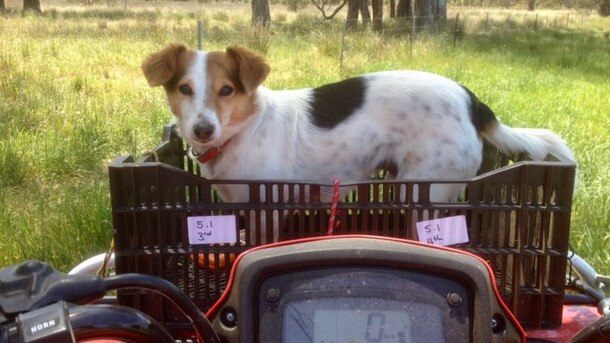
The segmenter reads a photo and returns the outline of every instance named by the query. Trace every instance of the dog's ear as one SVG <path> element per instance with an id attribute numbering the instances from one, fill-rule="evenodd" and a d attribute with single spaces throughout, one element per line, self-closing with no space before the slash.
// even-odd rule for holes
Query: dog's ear
<path id="1" fill-rule="evenodd" d="M 177 44 L 171 44 L 160 51 L 151 55 L 143 62 L 141 67 L 146 78 L 150 86 L 153 87 L 164 85 L 175 75 L 177 65 L 178 57 L 187 50 L 185 46 Z"/>
<path id="2" fill-rule="evenodd" d="M 239 67 L 239 78 L 247 94 L 250 95 L 255 91 L 257 87 L 263 83 L 270 71 L 270 68 L 262 57 L 243 47 L 239 46 L 230 46 L 226 51 L 228 55 L 236 61 Z"/>

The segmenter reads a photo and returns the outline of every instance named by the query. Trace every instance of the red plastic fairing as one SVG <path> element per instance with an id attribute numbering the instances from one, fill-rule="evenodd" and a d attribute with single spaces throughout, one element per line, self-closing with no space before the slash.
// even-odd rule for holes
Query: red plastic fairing
<path id="1" fill-rule="evenodd" d="M 528 338 L 544 339 L 552 342 L 561 343 L 568 342 L 577 332 L 586 327 L 600 317 L 600 315 L 595 306 L 577 305 L 564 305 L 563 310 L 562 324 L 559 328 L 552 330 L 529 330 L 525 332 Z"/>
<path id="2" fill-rule="evenodd" d="M 423 246 L 428 248 L 456 252 L 480 260 L 486 267 L 492 281 L 492 284 L 496 285 L 494 274 L 489 265 L 481 258 L 473 254 L 460 250 L 447 247 L 428 244 L 416 241 L 402 239 L 398 238 L 366 235 L 341 235 L 337 236 L 325 236 L 299 239 L 273 243 L 252 248 L 239 256 L 233 265 L 228 283 L 225 291 L 216 303 L 210 309 L 206 314 L 207 318 L 212 318 L 229 296 L 233 286 L 236 269 L 240 262 L 241 258 L 250 252 L 268 248 L 284 246 L 309 242 L 324 240 L 328 240 L 346 238 L 361 238 L 395 242 L 413 245 Z M 503 301 L 496 287 L 494 287 L 493 291 L 498 302 L 505 312 L 512 323 L 519 331 L 522 343 L 526 341 L 526 334 L 514 315 L 510 311 L 507 306 Z"/>

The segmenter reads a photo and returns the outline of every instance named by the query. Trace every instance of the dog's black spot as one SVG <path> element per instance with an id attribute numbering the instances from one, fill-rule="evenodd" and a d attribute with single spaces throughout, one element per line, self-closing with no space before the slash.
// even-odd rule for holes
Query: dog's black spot
<path id="1" fill-rule="evenodd" d="M 335 83 L 326 85 L 313 89 L 313 97 L 311 105 L 311 114 L 314 124 L 319 127 L 331 129 L 346 119 L 362 106 L 366 88 L 365 82 L 363 78 L 358 77 L 345 80 Z"/>
<path id="2" fill-rule="evenodd" d="M 493 111 L 485 104 L 478 99 L 475 94 L 465 87 L 463 85 L 462 87 L 468 94 L 470 98 L 470 110 L 471 120 L 473 125 L 478 132 L 482 132 L 493 126 L 497 124 L 497 119 Z"/>

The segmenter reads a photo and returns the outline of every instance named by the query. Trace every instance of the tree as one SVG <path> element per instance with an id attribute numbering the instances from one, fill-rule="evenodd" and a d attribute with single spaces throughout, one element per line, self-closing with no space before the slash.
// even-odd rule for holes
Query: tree
<path id="1" fill-rule="evenodd" d="M 447 17 L 447 11 L 446 0 L 398 0 L 397 6 L 395 0 L 390 0 L 390 17 L 405 20 L 413 17 L 415 21 L 415 26 L 419 29 L 430 29 L 445 24 Z M 326 0 L 311 0 L 318 9 L 322 12 L 325 19 L 329 19 L 335 16 L 340 9 L 345 5 L 345 1 L 347 1 L 348 7 L 346 22 L 346 27 L 348 30 L 357 27 L 359 13 L 362 17 L 362 21 L 365 26 L 371 22 L 371 15 L 368 9 L 368 0 L 346 0 L 329 16 L 325 11 L 325 2 L 319 3 L 317 2 Z M 371 0 L 372 4 L 373 18 L 373 29 L 377 31 L 382 31 L 383 9 L 383 0 Z"/>
<path id="2" fill-rule="evenodd" d="M 358 18 L 359 8 L 359 0 L 348 0 L 348 7 L 346 19 L 346 28 L 348 29 L 352 29 L 356 27 Z"/>
<path id="3" fill-rule="evenodd" d="M 372 0 L 373 23 L 373 29 L 378 32 L 382 31 L 383 27 L 382 28 L 383 12 L 383 0 Z"/>
<path id="4" fill-rule="evenodd" d="M 346 21 L 346 26 L 348 30 L 357 27 L 358 15 L 360 14 L 362 18 L 363 25 L 368 25 L 371 21 L 371 17 L 370 13 L 368 9 L 368 0 L 348 0 L 348 9 Z"/>
<path id="5" fill-rule="evenodd" d="M 4 0 L 0 0 L 0 12 L 4 11 L 6 8 L 5 2 Z"/>
<path id="6" fill-rule="evenodd" d="M 527 0 L 528 9 L 529 11 L 533 11 L 535 10 L 536 0 Z"/>
<path id="7" fill-rule="evenodd" d="M 266 27 L 270 25 L 271 21 L 270 13 L 269 4 L 268 0 L 252 0 L 252 17 L 251 22 L 253 26 Z M 26 1 L 28 0 L 23 0 Z"/>
<path id="8" fill-rule="evenodd" d="M 439 25 L 443 25 L 446 21 L 447 15 L 446 0 L 415 0 L 414 8 L 415 26 L 419 29 L 429 29 Z"/>
<path id="9" fill-rule="evenodd" d="M 24 12 L 31 11 L 38 14 L 42 14 L 41 6 L 40 4 L 40 0 L 24 0 L 23 5 L 23 10 Z"/>
<path id="10" fill-rule="evenodd" d="M 599 15 L 605 17 L 610 16 L 610 0 L 601 0 L 600 3 L 598 10 Z"/>
<path id="11" fill-rule="evenodd" d="M 412 11 L 411 0 L 399 0 L 396 9 L 396 18 L 406 19 L 412 16 Z"/>
<path id="12" fill-rule="evenodd" d="M 368 10 L 369 4 L 369 0 L 359 0 L 359 9 L 362 20 L 364 26 L 368 26 L 368 25 L 371 21 L 371 15 L 369 9 Z"/>
<path id="13" fill-rule="evenodd" d="M 330 9 L 331 4 L 324 1 L 319 2 L 318 0 L 311 0 L 311 1 L 314 5 L 322 14 L 324 20 L 328 20 L 333 19 L 340 10 L 347 4 L 348 0 L 343 0 L 343 2 L 338 6 L 334 9 L 330 15 L 326 14 L 326 10 Z"/>

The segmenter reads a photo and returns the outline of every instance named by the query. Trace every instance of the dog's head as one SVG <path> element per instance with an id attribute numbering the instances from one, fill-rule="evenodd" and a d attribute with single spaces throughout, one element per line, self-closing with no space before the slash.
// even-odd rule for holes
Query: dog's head
<path id="1" fill-rule="evenodd" d="M 200 149 L 224 143 L 257 108 L 255 90 L 262 84 L 269 72 L 269 67 L 261 57 L 243 47 L 235 46 L 229 47 L 224 51 L 206 52 L 189 50 L 181 45 L 172 44 L 148 57 L 142 64 L 142 69 L 150 86 L 154 87 L 162 85 L 165 89 L 170 107 L 176 119 L 181 135 L 193 146 Z"/>

